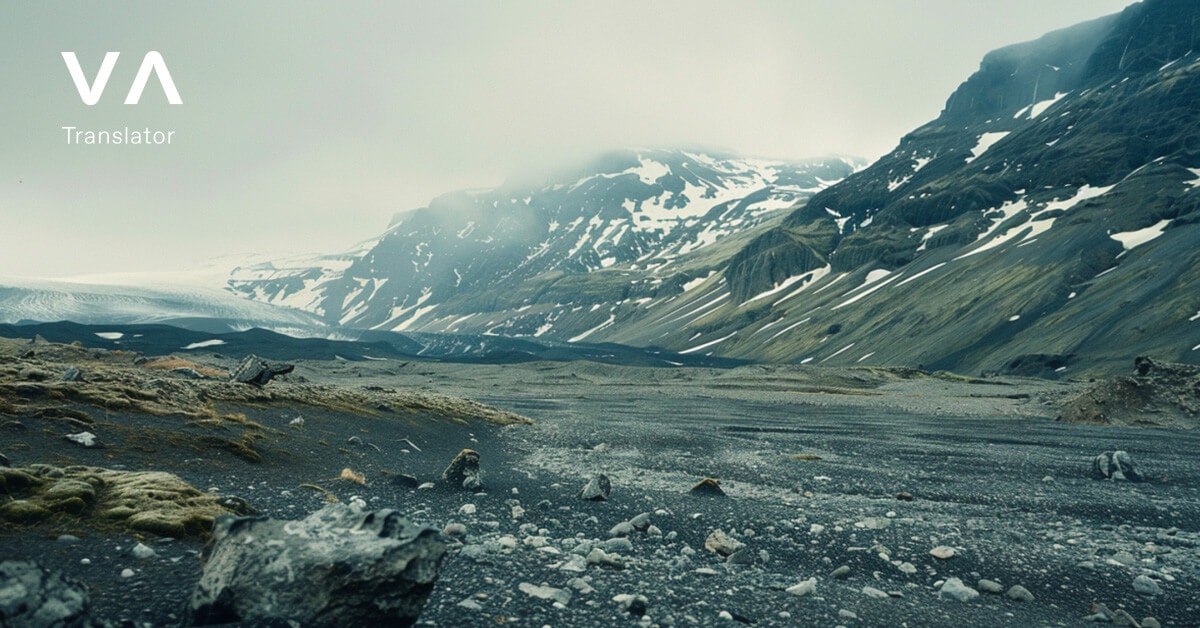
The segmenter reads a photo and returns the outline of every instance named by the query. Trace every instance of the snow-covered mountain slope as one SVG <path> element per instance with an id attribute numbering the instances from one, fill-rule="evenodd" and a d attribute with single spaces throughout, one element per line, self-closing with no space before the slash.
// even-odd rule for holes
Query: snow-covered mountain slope
<path id="1" fill-rule="evenodd" d="M 801 163 L 772 162 L 697 151 L 615 151 L 574 170 L 511 181 L 496 189 L 463 191 L 436 198 L 428 207 L 400 214 L 381 237 L 343 255 L 315 259 L 275 261 L 241 267 L 232 272 L 231 287 L 254 300 L 303 308 L 336 325 L 387 330 L 541 335 L 553 332 L 555 318 L 577 319 L 552 336 L 561 340 L 576 338 L 589 327 L 596 306 L 678 290 L 684 284 L 717 268 L 745 237 L 782 219 L 787 210 L 864 165 L 851 159 L 833 158 Z"/>

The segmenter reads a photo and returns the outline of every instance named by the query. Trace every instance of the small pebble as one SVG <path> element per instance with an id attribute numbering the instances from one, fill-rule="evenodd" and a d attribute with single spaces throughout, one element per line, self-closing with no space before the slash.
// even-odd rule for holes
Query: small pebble
<path id="1" fill-rule="evenodd" d="M 121 571 L 120 577 L 126 579 L 131 578 L 136 574 L 132 569 L 126 568 Z"/>
<path id="2" fill-rule="evenodd" d="M 986 579 L 980 579 L 977 583 L 977 588 L 980 592 L 998 595 L 1003 594 L 1004 590 L 1001 584 L 992 580 Z"/>
<path id="3" fill-rule="evenodd" d="M 1161 587 L 1152 579 L 1145 575 L 1138 575 L 1133 581 L 1133 587 L 1136 592 L 1148 595 L 1158 595 L 1162 593 Z"/>
<path id="4" fill-rule="evenodd" d="M 1025 602 L 1030 602 L 1034 600 L 1033 594 L 1026 588 L 1020 585 L 1014 585 L 1010 587 L 1005 595 L 1007 597 L 1016 601 Z"/>

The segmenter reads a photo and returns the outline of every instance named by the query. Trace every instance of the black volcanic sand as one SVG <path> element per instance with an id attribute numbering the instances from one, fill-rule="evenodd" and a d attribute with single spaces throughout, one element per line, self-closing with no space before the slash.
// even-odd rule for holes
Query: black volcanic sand
<path id="1" fill-rule="evenodd" d="M 725 625 L 722 614 L 761 625 L 1082 625 L 1093 601 L 1176 626 L 1199 624 L 1200 466 L 1194 461 L 1200 438 L 1196 432 L 1069 425 L 1053 422 L 1057 405 L 1082 385 L 1015 379 L 974 380 L 901 371 L 748 367 L 731 370 L 626 368 L 585 363 L 490 366 L 383 362 L 303 362 L 291 377 L 352 387 L 383 386 L 466 397 L 533 418 L 534 425 L 502 426 L 416 414 L 402 420 L 303 407 L 237 407 L 271 436 L 259 442 L 260 462 L 178 439 L 137 439 L 140 430 L 174 428 L 162 417 L 114 413 L 95 425 L 104 449 L 86 449 L 63 439 L 60 423 L 24 418 L 25 430 L 0 433 L 0 450 L 17 466 L 40 462 L 170 471 L 200 488 L 243 498 L 268 515 L 295 519 L 321 507 L 331 495 L 344 502 L 360 496 L 371 508 L 391 507 L 438 529 L 453 521 L 467 526 L 466 543 L 453 548 L 420 623 L 440 626 L 510 624 L 526 626 Z M 83 523 L 65 520 L 0 534 L 0 557 L 37 559 L 90 585 L 95 616 L 171 626 L 198 575 L 199 540 L 166 540 L 140 535 L 159 555 L 141 562 L 128 554 L 135 535 L 95 533 Z M 611 527 L 645 511 L 660 533 L 635 532 L 618 548 L 624 569 L 590 564 L 582 574 L 561 569 L 572 552 L 608 541 Z M 486 494 L 406 486 L 399 473 L 431 481 L 464 446 L 481 452 Z M 967 602 L 939 598 L 936 585 L 950 576 L 974 587 L 980 578 L 1028 588 L 1036 599 L 1023 603 L 989 593 Z M 1091 458 L 1109 448 L 1129 451 L 1148 481 L 1136 484 L 1091 480 Z M 748 545 L 756 562 L 733 566 L 704 548 L 705 537 L 718 527 Z M 575 496 L 588 477 L 599 471 L 613 479 L 611 501 L 586 503 Z M 522 582 L 572 591 L 565 607 L 523 593 Z M 692 497 L 686 489 L 704 477 L 719 478 L 728 498 Z M 1152 597 L 1135 592 L 1131 582 L 1139 573 L 1153 576 L 1164 593 Z M 631 615 L 614 595 L 645 595 L 647 619 Z M 816 591 L 802 598 L 783 590 L 814 576 Z M 928 553 L 939 544 L 956 548 L 955 557 L 939 560 Z M 365 485 L 335 478 L 346 467 L 366 477 Z M 862 592 L 867 585 L 898 596 L 879 600 Z M 828 576 L 842 564 L 851 568 L 846 580 Z M 66 532 L 83 538 L 76 542 L 55 540 Z M 299 414 L 303 428 L 288 427 Z M 459 514 L 469 502 L 477 512 Z"/>

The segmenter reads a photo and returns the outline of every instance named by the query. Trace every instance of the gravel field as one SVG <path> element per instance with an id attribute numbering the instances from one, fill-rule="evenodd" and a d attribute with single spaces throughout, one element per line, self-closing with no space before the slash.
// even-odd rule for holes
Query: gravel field
<path id="1" fill-rule="evenodd" d="M 437 529 L 460 523 L 420 625 L 610 626 L 615 625 L 1076 626 L 1097 611 L 1123 609 L 1143 625 L 1200 625 L 1200 466 L 1195 463 L 1196 432 L 1083 426 L 1054 422 L 1058 402 L 1084 385 L 1013 379 L 976 380 L 893 371 L 750 367 L 731 370 L 625 368 L 584 363 L 493 366 L 414 363 L 302 363 L 291 378 L 356 387 L 383 386 L 461 396 L 532 418 L 534 425 L 385 420 L 309 409 L 249 409 L 246 417 L 278 432 L 259 461 L 181 456 L 164 447 L 86 449 L 34 428 L 18 435 L 25 448 L 0 445 L 16 465 L 46 462 L 169 470 L 196 486 L 242 497 L 267 515 L 296 519 L 322 506 L 331 494 L 343 502 L 360 496 L 371 508 L 393 507 Z M 0 556 L 33 558 L 89 584 L 95 616 L 145 625 L 178 625 L 182 606 L 198 577 L 199 542 L 93 533 L 84 526 L 40 526 L 0 536 Z M 432 482 L 460 448 L 480 452 L 486 493 L 414 488 L 401 474 Z M 1092 458 L 1114 448 L 1129 452 L 1146 481 L 1135 483 L 1091 479 Z M 608 501 L 585 501 L 577 496 L 587 481 L 601 472 L 612 481 Z M 688 490 L 703 478 L 718 479 L 725 497 L 693 495 Z M 128 551 L 139 540 L 156 549 L 156 557 L 136 560 Z M 365 484 L 335 480 L 343 467 L 365 474 Z M 144 419 L 114 415 L 109 430 Z M 1137 577 L 1147 576 L 1157 593 L 1134 589 Z M 301 413 L 304 429 L 285 429 Z"/>

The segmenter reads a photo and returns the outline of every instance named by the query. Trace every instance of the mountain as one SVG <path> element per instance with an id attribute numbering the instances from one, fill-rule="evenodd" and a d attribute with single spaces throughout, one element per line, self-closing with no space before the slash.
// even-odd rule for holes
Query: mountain
<path id="1" fill-rule="evenodd" d="M 586 331 L 627 310 L 633 312 L 723 268 L 728 258 L 754 235 L 780 223 L 789 209 L 865 164 L 837 157 L 793 164 L 751 159 L 705 151 L 631 150 L 610 152 L 586 164 L 552 173 L 514 179 L 495 189 L 461 191 L 441 196 L 425 207 L 398 215 L 382 236 L 342 255 L 275 261 L 242 266 L 234 270 L 228 285 L 250 299 L 308 310 L 332 325 L 366 329 L 538 336 L 580 341 L 590 336 Z"/>

